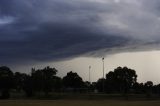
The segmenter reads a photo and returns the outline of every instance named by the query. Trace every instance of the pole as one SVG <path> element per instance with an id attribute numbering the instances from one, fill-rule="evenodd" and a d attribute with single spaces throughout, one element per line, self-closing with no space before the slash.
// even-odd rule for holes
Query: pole
<path id="1" fill-rule="evenodd" d="M 103 78 L 102 76 L 103 82 L 103 86 L 102 84 L 103 88 L 103 93 L 105 89 L 105 85 L 104 74 L 104 57 L 102 58 L 103 66 Z"/>
<path id="2" fill-rule="evenodd" d="M 89 79 L 89 84 L 88 89 L 88 93 L 90 93 L 90 89 L 91 85 L 90 87 L 91 82 L 91 78 L 90 74 L 91 66 L 89 66 L 89 75 L 88 73 L 89 77 L 88 75 Z"/>
<path id="3" fill-rule="evenodd" d="M 102 77 L 104 80 L 104 58 L 102 58 L 103 66 L 103 77 Z"/>
<path id="4" fill-rule="evenodd" d="M 91 69 L 91 66 L 89 66 L 89 83 L 91 83 L 91 77 L 90 73 Z"/>

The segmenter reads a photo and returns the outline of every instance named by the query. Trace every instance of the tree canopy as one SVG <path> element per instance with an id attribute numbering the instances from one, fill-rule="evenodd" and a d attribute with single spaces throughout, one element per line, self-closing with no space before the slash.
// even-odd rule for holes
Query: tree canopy
<path id="1" fill-rule="evenodd" d="M 103 79 L 98 80 L 97 85 L 100 88 L 98 88 L 101 92 L 102 90 L 103 85 L 103 81 L 101 80 L 105 80 L 105 91 L 108 92 L 120 92 L 124 93 L 128 92 L 129 89 L 135 84 L 137 80 L 137 76 L 135 70 L 127 68 L 127 67 L 119 67 L 115 69 L 113 70 L 115 71 L 110 71 L 110 72 L 106 74 L 106 79 Z"/>
<path id="2" fill-rule="evenodd" d="M 63 77 L 63 83 L 65 87 L 76 88 L 81 88 L 82 87 L 84 83 L 82 79 L 78 74 L 71 71 L 70 72 L 69 71 L 65 77 Z"/>
<path id="3" fill-rule="evenodd" d="M 9 95 L 9 91 L 13 86 L 13 72 L 10 70 L 11 69 L 5 66 L 1 66 L 3 67 L 0 67 L 0 86 L 1 98 L 9 98 L 10 94 Z"/>
<path id="4" fill-rule="evenodd" d="M 51 68 L 48 66 L 43 69 L 39 69 L 37 70 L 33 68 L 32 71 L 32 77 L 34 88 L 36 91 L 44 91 L 46 95 L 51 91 L 52 91 L 54 83 L 55 76 L 58 71 L 59 70 L 54 69 L 56 68 Z"/>
<path id="5" fill-rule="evenodd" d="M 138 83 L 137 80 L 137 75 L 135 70 L 125 67 L 118 67 L 112 71 L 111 71 L 107 73 L 105 78 L 101 78 L 96 82 L 91 83 L 86 81 L 84 82 L 82 78 L 77 74 L 79 73 L 73 72 L 71 71 L 67 73 L 67 75 L 62 78 L 58 77 L 57 74 L 58 70 L 54 68 L 52 68 L 48 66 L 44 68 L 40 69 L 38 69 L 32 68 L 31 72 L 30 74 L 18 72 L 13 73 L 9 68 L 5 66 L 1 66 L 0 69 L 0 99 L 6 99 L 10 97 L 10 94 L 11 90 L 16 92 L 19 93 L 25 92 L 26 96 L 29 97 L 35 96 L 37 94 L 42 94 L 40 93 L 47 95 L 44 97 L 49 97 L 50 92 L 57 92 L 55 93 L 62 92 L 67 92 L 71 90 L 71 92 L 92 92 L 96 91 L 103 93 L 108 93 L 125 94 L 125 95 L 131 92 L 136 94 L 138 93 L 142 94 L 146 93 L 146 97 L 151 97 L 152 93 L 160 95 L 160 84 L 154 86 L 152 81 L 148 81 L 145 83 Z"/>

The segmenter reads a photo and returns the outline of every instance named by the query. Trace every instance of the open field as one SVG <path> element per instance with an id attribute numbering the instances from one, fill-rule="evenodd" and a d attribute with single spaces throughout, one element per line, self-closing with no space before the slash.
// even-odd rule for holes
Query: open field
<path id="1" fill-rule="evenodd" d="M 100 100 L 96 101 L 88 100 L 4 100 L 0 101 L 0 106 L 160 106 L 160 101 L 132 101 L 116 100 Z"/>

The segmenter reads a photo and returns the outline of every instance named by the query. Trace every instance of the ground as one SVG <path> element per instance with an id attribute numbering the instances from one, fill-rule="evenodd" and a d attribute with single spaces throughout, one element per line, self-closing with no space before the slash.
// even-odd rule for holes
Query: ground
<path id="1" fill-rule="evenodd" d="M 0 102 L 0 106 L 160 106 L 160 101 L 133 101 L 117 100 L 95 100 L 97 101 L 93 100 L 1 100 Z"/>

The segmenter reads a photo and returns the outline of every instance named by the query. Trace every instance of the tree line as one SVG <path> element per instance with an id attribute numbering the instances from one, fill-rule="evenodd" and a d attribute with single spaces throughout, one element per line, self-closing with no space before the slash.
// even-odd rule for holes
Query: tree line
<path id="1" fill-rule="evenodd" d="M 160 84 L 154 86 L 152 81 L 148 81 L 145 83 L 138 83 L 137 80 L 137 75 L 135 70 L 127 68 L 128 67 L 118 67 L 112 71 L 111 71 L 107 73 L 105 78 L 100 78 L 97 82 L 93 82 L 91 83 L 87 81 L 83 81 L 83 80 L 76 72 L 72 72 L 72 71 L 68 72 L 67 75 L 62 78 L 57 76 L 58 70 L 54 68 L 52 68 L 48 66 L 42 69 L 38 69 L 32 68 L 30 74 L 23 73 L 19 72 L 13 72 L 9 67 L 5 66 L 1 66 L 0 69 L 0 99 L 6 99 L 10 97 L 12 91 L 14 91 L 17 93 L 25 92 L 26 97 L 32 97 L 38 93 L 43 93 L 45 97 L 46 96 L 50 94 L 49 93 L 53 92 L 58 93 L 64 92 L 69 93 L 67 92 L 78 93 L 87 93 L 85 92 L 93 93 L 120 94 L 130 94 L 128 93 L 137 94 L 146 94 L 147 96 L 151 96 L 151 94 L 155 94 L 160 95 Z"/>

